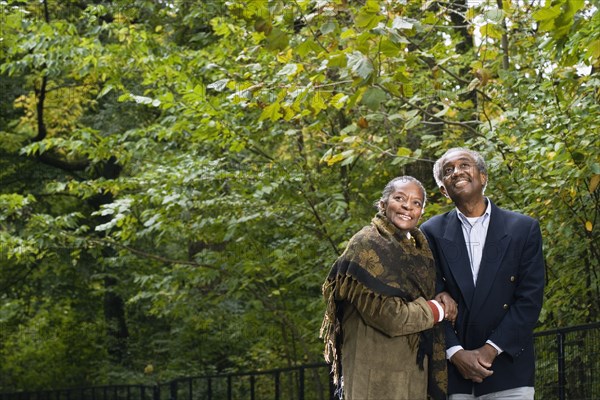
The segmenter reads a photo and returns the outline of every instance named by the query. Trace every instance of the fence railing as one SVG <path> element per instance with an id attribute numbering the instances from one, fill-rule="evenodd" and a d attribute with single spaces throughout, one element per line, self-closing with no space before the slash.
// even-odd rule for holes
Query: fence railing
<path id="1" fill-rule="evenodd" d="M 548 399 L 571 400 L 591 400 L 600 399 L 600 323 L 564 328 L 535 333 L 536 373 L 535 387 L 536 391 L 535 398 L 543 400 Z"/>
<path id="2" fill-rule="evenodd" d="M 251 372 L 178 378 L 167 383 L 150 386 L 144 385 L 117 385 L 30 392 L 17 392 L 0 394 L 0 400 L 225 400 L 272 400 L 324 400 L 333 399 L 333 389 L 329 377 L 329 367 L 325 362 L 294 367 Z M 583 400 L 595 400 L 600 398 L 600 323 L 558 329 L 535 333 L 536 371 L 536 399 Z"/>

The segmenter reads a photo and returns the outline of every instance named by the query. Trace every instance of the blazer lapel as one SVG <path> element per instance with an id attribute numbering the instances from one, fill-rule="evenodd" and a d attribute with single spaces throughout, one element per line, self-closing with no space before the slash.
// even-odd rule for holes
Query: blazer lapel
<path id="1" fill-rule="evenodd" d="M 442 242 L 440 242 L 442 251 L 446 260 L 446 263 L 459 287 L 464 299 L 466 305 L 470 309 L 475 289 L 469 260 L 463 233 L 456 211 L 452 210 L 448 215 L 448 221 Z"/>
<path id="2" fill-rule="evenodd" d="M 473 302 L 474 306 L 472 312 L 476 313 L 478 307 L 483 304 L 486 297 L 491 293 L 491 289 L 496 275 L 510 242 L 510 237 L 506 231 L 505 226 L 503 212 L 492 203 L 492 207 L 489 226 L 483 251 Z"/>

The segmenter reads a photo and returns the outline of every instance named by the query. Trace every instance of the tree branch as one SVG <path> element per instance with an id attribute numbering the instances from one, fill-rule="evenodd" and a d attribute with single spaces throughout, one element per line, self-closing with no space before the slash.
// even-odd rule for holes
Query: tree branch
<path id="1" fill-rule="evenodd" d="M 137 256 L 162 262 L 168 264 L 176 264 L 187 265 L 220 271 L 221 268 L 211 265 L 207 265 L 198 263 L 194 261 L 173 259 L 166 257 L 150 253 L 134 248 L 130 246 L 119 243 L 113 240 L 107 239 L 90 239 L 90 242 L 108 246 L 112 247 L 116 247 L 121 249 L 126 250 Z"/>

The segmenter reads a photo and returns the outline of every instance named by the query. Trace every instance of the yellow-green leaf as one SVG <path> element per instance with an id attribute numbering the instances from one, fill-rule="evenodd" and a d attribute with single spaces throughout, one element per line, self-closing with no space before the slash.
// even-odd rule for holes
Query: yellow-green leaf
<path id="1" fill-rule="evenodd" d="M 596 175 L 593 175 L 590 181 L 590 188 L 589 186 L 590 193 L 593 193 L 596 189 L 598 186 L 600 182 L 600 175 L 598 174 L 594 174 Z"/>
<path id="2" fill-rule="evenodd" d="M 586 221 L 585 225 L 585 229 L 589 232 L 592 232 L 593 228 L 593 225 L 591 221 Z"/>
<path id="3" fill-rule="evenodd" d="M 270 119 L 273 123 L 274 122 L 278 120 L 282 117 L 282 115 L 279 111 L 281 107 L 279 103 L 276 102 L 264 108 L 259 118 L 259 122 L 266 119 Z"/>

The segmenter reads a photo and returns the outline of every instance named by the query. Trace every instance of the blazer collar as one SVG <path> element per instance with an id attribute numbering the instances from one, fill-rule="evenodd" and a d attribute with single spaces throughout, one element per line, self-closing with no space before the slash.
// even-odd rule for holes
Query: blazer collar
<path id="1" fill-rule="evenodd" d="M 510 236 L 506 228 L 506 223 L 507 213 L 503 210 L 492 204 L 491 218 L 484 247 L 477 281 L 473 301 L 473 307 L 472 312 L 476 312 L 483 303 L 487 296 L 491 293 L 497 272 L 501 265 L 507 249 L 510 243 Z"/>

